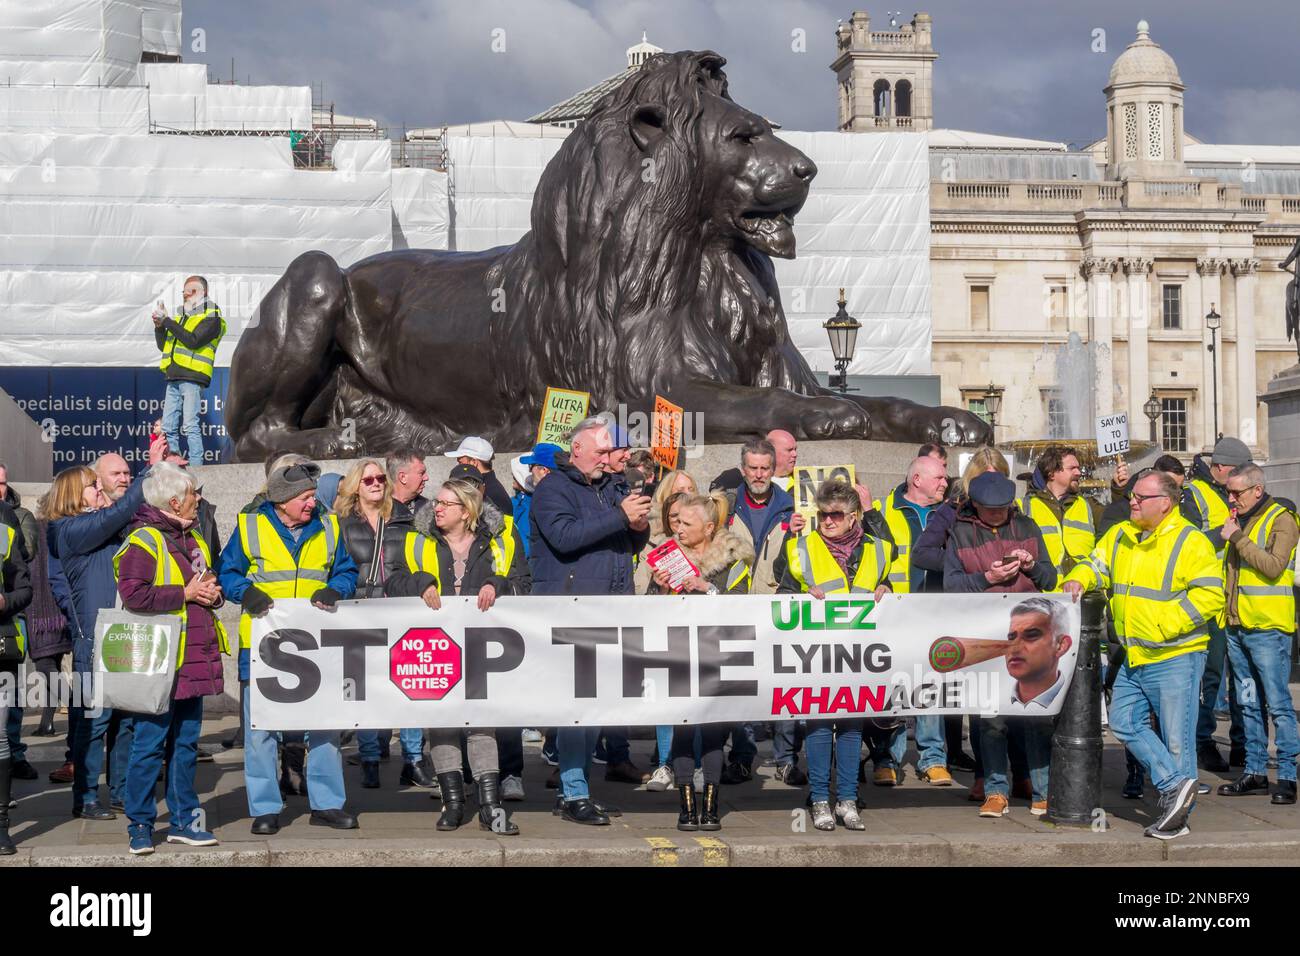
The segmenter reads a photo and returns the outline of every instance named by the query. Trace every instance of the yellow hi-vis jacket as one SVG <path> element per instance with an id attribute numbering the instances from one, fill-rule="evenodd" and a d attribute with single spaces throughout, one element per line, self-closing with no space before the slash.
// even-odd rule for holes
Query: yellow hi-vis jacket
<path id="1" fill-rule="evenodd" d="M 183 573 L 175 558 L 167 548 L 162 532 L 152 527 L 140 527 L 131 532 L 123 544 L 114 555 L 113 562 L 115 580 L 120 578 L 120 559 L 130 546 L 140 547 L 154 559 L 155 565 L 153 584 L 157 586 L 184 586 Z M 178 617 L 180 624 L 180 635 L 177 652 L 176 665 L 178 671 L 184 662 L 186 643 L 186 606 L 183 602 L 180 608 L 168 613 Z M 204 560 L 204 567 L 212 568 L 210 549 L 203 537 L 192 529 L 186 533 L 194 540 Z M 223 625 L 213 609 L 213 622 L 222 653 L 230 654 L 231 650 L 227 634 Z"/>
<path id="2" fill-rule="evenodd" d="M 1292 634 L 1296 629 L 1294 584 L 1295 574 L 1295 552 L 1293 548 L 1289 565 L 1277 579 L 1269 579 L 1242 559 L 1237 569 L 1236 612 L 1243 628 L 1254 629 L 1273 629 Z M 1250 530 L 1250 537 L 1259 548 L 1267 549 L 1274 524 L 1279 516 L 1288 513 L 1286 508 L 1272 501 L 1262 515 L 1258 516 Z"/>
<path id="3" fill-rule="evenodd" d="M 12 549 L 17 538 L 17 532 L 6 525 L 0 525 L 0 566 L 9 559 Z M 26 651 L 26 635 L 24 617 L 20 615 L 13 619 L 17 630 L 17 642 L 20 649 L 25 655 Z"/>
<path id="4" fill-rule="evenodd" d="M 1216 489 L 1208 482 L 1199 477 L 1186 483 L 1200 518 L 1199 530 L 1206 532 L 1221 527 L 1230 514 L 1230 509 Z M 1225 555 L 1222 547 L 1217 551 L 1220 558 Z"/>
<path id="5" fill-rule="evenodd" d="M 910 593 L 910 571 L 912 536 L 911 526 L 896 501 L 900 491 L 896 488 L 883 499 L 875 499 L 872 506 L 884 516 L 897 552 L 888 570 L 888 580 L 892 591 L 897 594 Z"/>
<path id="6" fill-rule="evenodd" d="M 220 331 L 215 338 L 196 350 L 192 350 L 178 340 L 171 331 L 167 331 L 159 367 L 165 373 L 172 364 L 199 374 L 211 380 L 217 347 L 227 331 L 227 326 L 217 307 L 210 303 L 203 311 L 187 316 L 183 311 L 173 317 L 175 322 L 188 332 L 194 332 L 202 322 L 210 316 L 216 315 L 220 322 Z"/>
<path id="7" fill-rule="evenodd" d="M 408 531 L 405 536 L 404 547 L 404 557 L 407 569 L 412 574 L 423 572 L 431 575 L 438 583 L 438 593 L 444 595 L 452 594 L 453 580 L 449 577 L 444 583 L 437 551 L 437 541 L 416 531 Z M 516 536 L 513 532 L 513 520 L 506 523 L 502 531 L 488 540 L 492 558 L 493 572 L 502 577 L 508 577 L 516 557 Z"/>
<path id="8" fill-rule="evenodd" d="M 1083 495 L 1078 495 L 1064 512 L 1062 520 L 1058 520 L 1054 512 L 1041 496 L 1052 492 L 1046 491 L 1039 494 L 1026 494 L 1021 501 L 1021 511 L 1038 525 L 1047 549 L 1048 555 L 1061 577 L 1076 563 L 1085 559 L 1096 545 L 1096 535 L 1090 503 Z M 1062 579 L 1058 577 L 1057 592 Z"/>
<path id="9" fill-rule="evenodd" d="M 249 563 L 246 578 L 274 600 L 280 598 L 309 598 L 327 585 L 333 567 L 340 531 L 337 517 L 331 514 L 321 516 L 323 529 L 301 544 L 297 563 L 284 544 L 270 519 L 260 512 L 240 514 L 237 529 L 241 548 Z M 242 612 L 239 624 L 240 648 L 250 648 L 252 615 Z"/>
<path id="10" fill-rule="evenodd" d="M 1221 619 L 1225 608 L 1223 568 L 1208 539 L 1180 515 L 1176 506 L 1152 532 L 1139 541 L 1140 529 L 1130 521 L 1121 522 L 1108 531 L 1086 559 L 1074 567 L 1065 580 L 1079 582 L 1086 589 L 1110 590 L 1110 609 L 1119 641 L 1126 649 L 1129 666 L 1157 663 L 1188 653 L 1205 650 L 1209 643 L 1209 621 Z"/>
<path id="11" fill-rule="evenodd" d="M 805 592 L 815 585 L 828 595 L 850 593 L 871 593 L 888 578 L 890 566 L 889 543 L 866 534 L 863 539 L 863 554 L 851 585 L 847 582 L 843 571 L 835 560 L 819 532 L 814 531 L 804 536 L 792 535 L 786 543 L 786 558 L 790 574 Z"/>

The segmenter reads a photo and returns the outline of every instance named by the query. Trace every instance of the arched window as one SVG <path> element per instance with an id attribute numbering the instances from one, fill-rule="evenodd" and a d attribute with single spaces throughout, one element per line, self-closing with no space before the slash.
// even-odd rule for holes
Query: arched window
<path id="1" fill-rule="evenodd" d="M 890 85 L 887 80 L 879 79 L 873 86 L 873 93 L 874 115 L 878 117 L 886 117 L 891 115 L 891 94 Z"/>
<path id="2" fill-rule="evenodd" d="M 902 117 L 910 117 L 912 113 L 912 84 L 906 80 L 899 80 L 895 86 L 895 115 Z"/>

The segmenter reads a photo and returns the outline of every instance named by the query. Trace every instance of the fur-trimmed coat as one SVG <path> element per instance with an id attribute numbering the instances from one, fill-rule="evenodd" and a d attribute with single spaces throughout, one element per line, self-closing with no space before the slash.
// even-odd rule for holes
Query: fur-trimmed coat
<path id="1" fill-rule="evenodd" d="M 485 501 L 468 555 L 459 593 L 463 596 L 474 596 L 486 582 L 493 584 L 498 596 L 529 594 L 531 589 L 531 578 L 523 546 L 516 531 L 510 531 L 514 538 L 514 555 L 507 574 L 496 574 L 490 542 L 506 528 L 503 514 L 490 502 Z M 428 572 L 410 569 L 405 563 L 405 536 L 411 529 L 410 525 L 390 525 L 387 534 L 401 537 L 402 547 L 396 548 L 398 559 L 394 564 L 389 559 L 390 548 L 385 547 L 385 574 L 384 595 L 389 596 L 420 596 L 432 585 L 436 585 L 441 596 L 455 595 L 454 558 L 450 547 L 434 522 L 433 507 L 425 507 L 416 512 L 413 523 L 415 532 L 428 538 L 435 543 L 442 580 L 437 580 Z"/>
<path id="2" fill-rule="evenodd" d="M 702 577 L 722 593 L 749 593 L 751 580 L 749 575 L 729 591 L 728 584 L 732 568 L 738 563 L 743 563 L 751 573 L 755 559 L 755 553 L 750 543 L 727 528 L 722 528 L 716 534 L 698 564 Z M 673 593 L 659 587 L 652 580 L 645 593 L 652 595 Z"/>

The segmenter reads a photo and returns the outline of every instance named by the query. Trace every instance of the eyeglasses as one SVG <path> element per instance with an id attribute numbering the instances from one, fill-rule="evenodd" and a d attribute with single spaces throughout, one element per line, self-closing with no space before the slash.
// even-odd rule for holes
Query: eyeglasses
<path id="1" fill-rule="evenodd" d="M 1227 492 L 1228 497 L 1233 498 L 1239 498 L 1252 490 L 1259 487 L 1258 485 L 1251 485 L 1239 490 L 1228 489 Z"/>
<path id="2" fill-rule="evenodd" d="M 386 475 L 381 474 L 377 475 L 365 476 L 360 479 L 361 483 L 369 487 L 370 486 L 378 485 L 383 486 L 387 481 Z"/>
<path id="3" fill-rule="evenodd" d="M 432 505 L 436 508 L 441 507 L 443 508 L 455 506 L 459 507 L 463 507 L 463 504 L 457 500 L 449 501 L 441 499 L 435 499 Z"/>
<path id="4" fill-rule="evenodd" d="M 1169 498 L 1170 496 L 1166 494 L 1161 494 L 1145 495 L 1133 494 L 1132 499 L 1140 503 L 1153 499 L 1160 498 Z"/>

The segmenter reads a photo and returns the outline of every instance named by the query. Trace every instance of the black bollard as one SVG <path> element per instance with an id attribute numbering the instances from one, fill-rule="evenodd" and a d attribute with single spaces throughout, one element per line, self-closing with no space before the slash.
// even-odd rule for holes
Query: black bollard
<path id="1" fill-rule="evenodd" d="M 1091 827 L 1100 819 L 1102 754 L 1100 644 L 1105 600 L 1099 592 L 1090 592 L 1081 597 L 1082 619 L 1080 644 L 1075 673 L 1057 721 L 1052 742 L 1051 767 L 1046 820 L 1060 826 Z"/>

